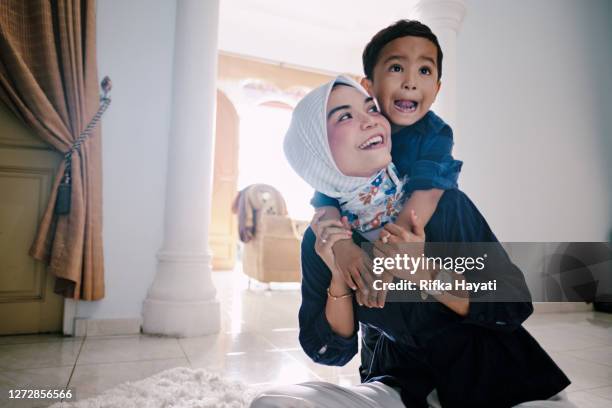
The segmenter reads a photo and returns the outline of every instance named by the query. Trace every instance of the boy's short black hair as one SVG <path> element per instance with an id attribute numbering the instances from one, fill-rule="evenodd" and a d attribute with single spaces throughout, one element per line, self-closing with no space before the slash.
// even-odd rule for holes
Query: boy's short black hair
<path id="1" fill-rule="evenodd" d="M 375 65 L 377 64 L 380 53 L 385 46 L 392 41 L 398 38 L 409 36 L 420 37 L 425 38 L 433 42 L 437 49 L 437 59 L 438 81 L 441 77 L 442 73 L 442 64 L 443 54 L 440 45 L 436 36 L 429 27 L 415 20 L 400 20 L 395 23 L 378 32 L 365 47 L 362 58 L 364 71 L 365 75 L 368 79 L 373 80 L 373 73 Z"/>

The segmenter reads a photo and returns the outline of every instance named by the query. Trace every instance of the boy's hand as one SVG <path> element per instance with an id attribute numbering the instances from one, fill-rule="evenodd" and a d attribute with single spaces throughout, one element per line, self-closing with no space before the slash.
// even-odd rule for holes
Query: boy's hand
<path id="1" fill-rule="evenodd" d="M 373 277 L 371 272 L 372 268 L 372 262 L 363 250 L 351 240 L 343 240 L 335 243 L 333 247 L 333 251 L 336 265 L 341 272 L 347 285 L 354 290 L 359 290 L 362 294 L 367 296 L 372 290 Z"/>
<path id="2" fill-rule="evenodd" d="M 424 229 L 425 226 L 422 220 L 418 217 L 413 217 L 412 214 L 415 210 L 409 210 L 409 217 L 402 216 L 404 217 L 397 217 L 393 224 L 398 226 L 407 231 L 410 232 L 414 229 L 417 231 L 425 230 Z M 383 231 L 381 231 L 381 237 L 387 234 Z"/>
<path id="3" fill-rule="evenodd" d="M 398 255 L 407 255 L 411 257 L 419 257 L 423 255 L 424 251 L 425 234 L 423 226 L 418 222 L 418 218 L 415 212 L 411 210 L 410 219 L 411 229 L 408 230 L 393 223 L 388 223 L 384 226 L 379 238 L 375 243 L 374 252 L 377 257 L 385 257 L 394 258 Z M 390 273 L 399 278 L 413 281 L 428 278 L 426 270 L 419 270 L 414 272 L 402 270 L 389 270 Z M 412 244 L 407 246 L 402 244 Z"/>
<path id="4" fill-rule="evenodd" d="M 380 279 L 384 282 L 389 282 L 393 280 L 393 275 L 385 272 L 379 277 L 372 272 L 372 262 L 365 252 L 351 240 L 337 241 L 334 248 L 336 267 L 340 270 L 345 281 L 355 292 L 357 303 L 361 306 L 373 308 L 383 308 L 386 297 L 386 291 L 374 289 L 373 284 L 374 280 Z"/>
<path id="5" fill-rule="evenodd" d="M 355 291 L 355 295 L 357 303 L 361 306 L 371 308 L 383 308 L 386 300 L 387 292 L 386 290 L 376 290 L 371 288 L 367 294 L 365 294 L 360 290 Z M 385 271 L 381 276 L 380 280 L 383 282 L 390 282 L 394 280 L 394 276 L 389 273 Z"/>
<path id="6" fill-rule="evenodd" d="M 403 243 L 420 243 L 422 248 L 424 246 L 425 236 L 424 227 L 420 221 L 414 210 L 412 210 L 408 222 L 410 226 L 409 228 L 403 227 L 392 222 L 385 224 L 378 239 L 384 243 L 398 244 Z"/>
<path id="7" fill-rule="evenodd" d="M 431 218 L 436 209 L 440 199 L 444 193 L 444 190 L 434 188 L 427 190 L 418 190 L 414 191 L 404 205 L 400 213 L 394 223 L 410 231 L 414 227 L 420 227 L 424 228 Z M 413 210 L 420 216 L 414 219 L 411 214 Z"/>
<path id="8" fill-rule="evenodd" d="M 376 290 L 376 307 L 377 307 L 381 308 L 385 306 L 385 302 L 387 301 L 387 291 L 386 289 Z M 393 282 L 393 278 L 396 278 L 388 271 L 384 271 L 379 277 L 383 284 L 386 283 Z"/>

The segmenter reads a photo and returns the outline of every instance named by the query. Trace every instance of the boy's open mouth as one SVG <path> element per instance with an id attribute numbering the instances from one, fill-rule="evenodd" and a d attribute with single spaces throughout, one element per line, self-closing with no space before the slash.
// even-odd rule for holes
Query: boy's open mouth
<path id="1" fill-rule="evenodd" d="M 416 111 L 419 103 L 415 101 L 411 100 L 397 100 L 395 101 L 394 102 L 394 106 L 399 110 L 403 112 L 407 112 L 411 113 Z"/>
<path id="2" fill-rule="evenodd" d="M 384 141 L 384 139 L 382 135 L 378 134 L 373 136 L 369 138 L 359 146 L 359 149 L 364 150 L 374 149 L 375 148 L 383 145 Z"/>

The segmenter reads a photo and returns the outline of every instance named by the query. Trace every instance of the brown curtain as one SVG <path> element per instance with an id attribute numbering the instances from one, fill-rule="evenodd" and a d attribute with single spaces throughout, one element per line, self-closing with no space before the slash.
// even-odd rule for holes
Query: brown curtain
<path id="1" fill-rule="evenodd" d="M 95 0 L 0 0 L 0 99 L 27 125 L 33 129 L 39 137 L 61 153 L 67 152 L 96 112 L 99 105 L 99 89 L 97 73 L 95 27 Z M 72 158 L 72 179 L 71 212 L 66 215 L 54 215 L 54 209 L 58 186 L 63 175 L 64 163 L 58 168 L 49 201 L 30 251 L 31 256 L 48 264 L 49 271 L 56 276 L 55 292 L 74 299 L 97 300 L 104 297 L 104 278 L 102 232 L 102 189 L 100 124 Z"/>

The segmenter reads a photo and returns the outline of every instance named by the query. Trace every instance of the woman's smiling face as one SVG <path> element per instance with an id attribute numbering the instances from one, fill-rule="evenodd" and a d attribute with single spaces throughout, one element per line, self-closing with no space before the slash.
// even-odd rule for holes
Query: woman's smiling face
<path id="1" fill-rule="evenodd" d="M 339 84 L 334 86 L 329 97 L 326 111 L 328 140 L 332 156 L 339 170 L 346 176 L 363 177 L 369 177 L 388 165 L 391 161 L 391 154 L 390 125 L 386 118 L 380 113 L 373 99 L 351 86 Z"/>

